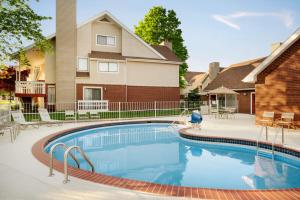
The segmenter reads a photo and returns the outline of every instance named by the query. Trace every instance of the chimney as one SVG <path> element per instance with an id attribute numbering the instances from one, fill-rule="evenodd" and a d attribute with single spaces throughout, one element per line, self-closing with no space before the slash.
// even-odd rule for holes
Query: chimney
<path id="1" fill-rule="evenodd" d="M 171 51 L 172 49 L 172 42 L 168 41 L 169 40 L 164 40 L 166 41 L 163 41 L 160 45 L 168 47 Z"/>
<path id="2" fill-rule="evenodd" d="M 272 53 L 280 46 L 281 46 L 282 43 L 280 42 L 275 43 L 271 44 L 271 53 Z"/>
<path id="3" fill-rule="evenodd" d="M 218 62 L 213 62 L 209 64 L 209 70 L 208 72 L 210 80 L 211 81 L 216 78 L 216 77 L 220 71 L 220 63 Z"/>
<path id="4" fill-rule="evenodd" d="M 56 0 L 56 103 L 70 103 L 75 102 L 75 86 L 76 64 L 76 42 L 77 38 L 76 34 L 77 30 L 76 19 L 76 0 Z"/>

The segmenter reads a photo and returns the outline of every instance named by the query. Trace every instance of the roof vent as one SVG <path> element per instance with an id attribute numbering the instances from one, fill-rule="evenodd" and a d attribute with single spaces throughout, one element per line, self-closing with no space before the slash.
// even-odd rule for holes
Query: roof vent
<path id="1" fill-rule="evenodd" d="M 106 18 L 105 17 L 101 19 L 100 18 L 99 22 L 111 22 Z"/>

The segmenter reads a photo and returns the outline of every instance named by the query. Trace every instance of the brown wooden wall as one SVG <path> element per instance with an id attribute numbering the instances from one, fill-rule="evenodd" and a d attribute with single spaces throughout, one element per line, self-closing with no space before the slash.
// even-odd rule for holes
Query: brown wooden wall
<path id="1" fill-rule="evenodd" d="M 89 86 L 102 87 L 103 89 L 103 98 L 104 100 L 108 100 L 112 102 L 140 102 L 161 101 L 179 101 L 180 99 L 180 91 L 178 87 L 159 87 L 137 86 L 127 86 L 127 101 L 126 98 L 126 86 L 124 85 L 114 85 L 92 84 L 77 84 L 77 100 L 82 100 L 83 98 L 83 87 L 85 86 Z"/>
<path id="2" fill-rule="evenodd" d="M 254 90 L 247 90 L 245 91 L 238 91 L 239 95 L 237 96 L 238 102 L 238 112 L 240 113 L 251 114 L 251 92 L 254 92 Z"/>
<path id="3" fill-rule="evenodd" d="M 268 67 L 262 72 L 258 75 L 258 79 L 256 85 L 256 101 L 255 103 L 257 115 L 256 119 L 259 120 L 261 116 L 264 111 L 273 111 L 276 113 L 276 117 L 279 117 L 282 112 L 295 112 L 295 120 L 297 121 L 297 125 L 300 126 L 300 40 L 299 40 L 295 43 L 279 57 Z"/>

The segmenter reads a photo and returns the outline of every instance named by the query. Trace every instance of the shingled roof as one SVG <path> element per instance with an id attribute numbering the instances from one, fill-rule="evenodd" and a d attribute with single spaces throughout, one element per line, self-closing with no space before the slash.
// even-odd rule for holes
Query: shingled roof
<path id="1" fill-rule="evenodd" d="M 167 59 L 168 61 L 181 62 L 181 60 L 173 53 L 171 49 L 170 50 L 167 46 L 159 45 L 152 45 L 153 48 Z"/>
<path id="2" fill-rule="evenodd" d="M 205 72 L 197 72 L 187 71 L 185 74 L 185 79 L 188 83 L 192 83 L 198 76 L 199 78 L 199 75 L 205 75 Z"/>
<path id="3" fill-rule="evenodd" d="M 207 91 L 216 89 L 223 86 L 230 89 L 237 90 L 253 88 L 256 86 L 252 83 L 246 83 L 242 81 L 249 73 L 265 59 L 265 57 L 262 58 L 254 59 L 231 65 L 220 72 L 216 78 L 210 83 L 208 85 L 204 90 Z"/>
<path id="4" fill-rule="evenodd" d="M 139 59 L 143 59 L 160 60 L 164 60 L 162 59 L 157 59 L 142 57 L 138 57 L 124 56 L 120 53 L 109 52 L 93 51 L 89 54 L 90 59 L 91 58 L 109 59 L 118 60 L 125 60 L 126 58 Z M 177 62 L 181 62 L 177 57 L 169 48 L 165 46 L 158 45 L 156 46 L 152 46 L 155 50 L 165 57 L 167 61 Z"/>

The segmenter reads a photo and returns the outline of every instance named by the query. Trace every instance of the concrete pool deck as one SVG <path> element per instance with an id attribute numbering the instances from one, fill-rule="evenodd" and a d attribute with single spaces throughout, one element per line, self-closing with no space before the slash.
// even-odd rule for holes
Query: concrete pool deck
<path id="1" fill-rule="evenodd" d="M 0 171 L 1 175 L 0 186 L 0 199 L 121 199 L 149 199 L 177 199 L 173 197 L 160 196 L 113 187 L 82 180 L 74 177 L 70 177 L 71 182 L 67 184 L 62 184 L 63 174 L 55 171 L 55 177 L 48 177 L 48 167 L 44 165 L 34 158 L 31 152 L 32 145 L 42 138 L 56 132 L 67 129 L 83 126 L 109 122 L 104 120 L 104 122 L 76 123 L 78 124 L 70 123 L 59 126 L 42 126 L 38 129 L 30 128 L 22 131 L 14 144 L 10 143 L 9 135 L 0 137 Z M 254 117 L 249 115 L 237 115 L 235 119 L 215 119 L 210 116 L 205 116 L 201 132 L 191 131 L 196 134 L 215 136 L 221 136 L 250 139 L 256 139 L 259 132 L 260 128 L 254 125 Z M 286 146 L 298 149 L 300 149 L 300 131 L 291 131 L 286 134 Z M 169 120 L 180 119 L 177 117 L 166 117 L 162 118 L 155 118 L 161 120 Z M 275 129 L 270 129 L 270 139 L 275 131 Z"/>

